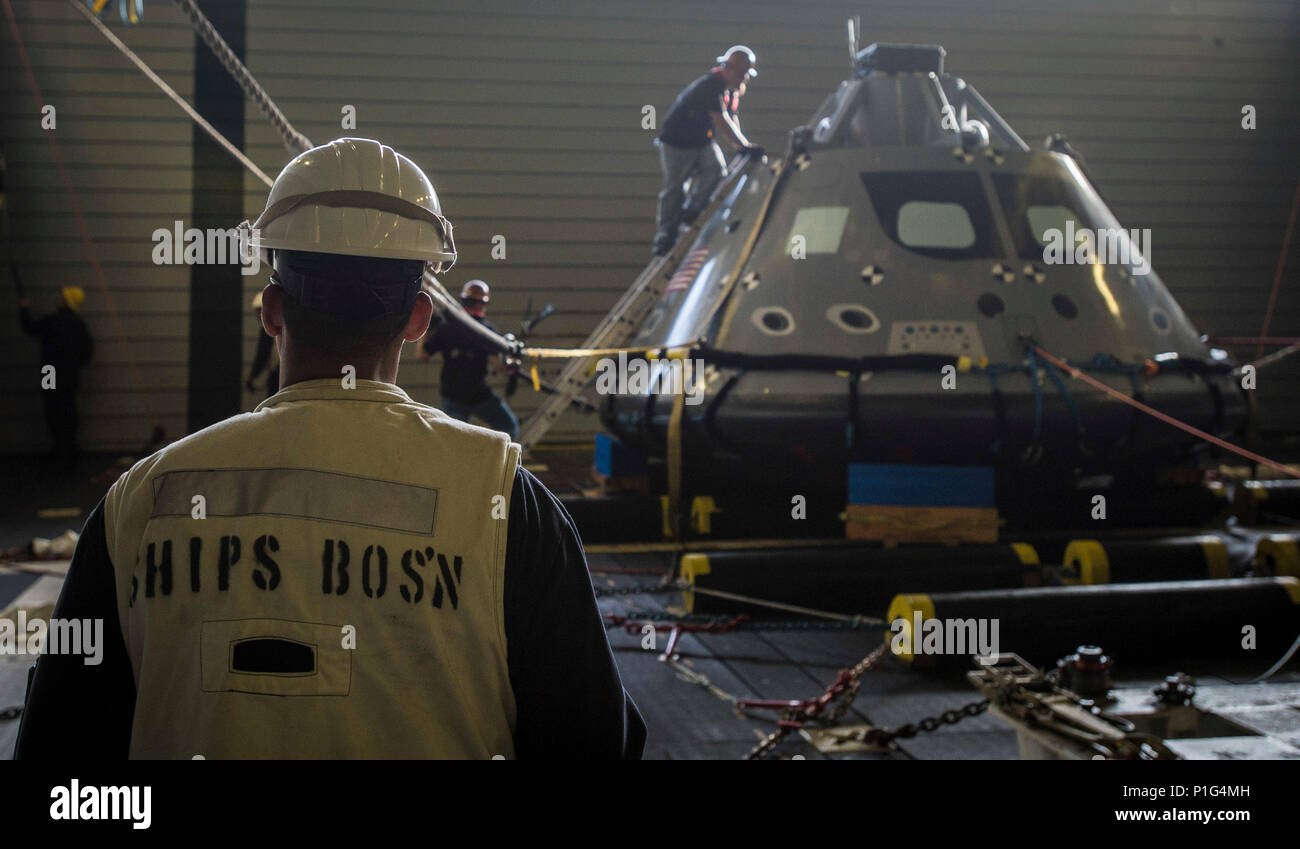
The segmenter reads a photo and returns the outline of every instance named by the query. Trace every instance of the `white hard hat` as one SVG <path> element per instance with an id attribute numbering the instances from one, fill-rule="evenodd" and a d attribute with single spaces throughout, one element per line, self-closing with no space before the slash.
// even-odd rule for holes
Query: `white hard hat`
<path id="1" fill-rule="evenodd" d="M 482 296 L 481 300 L 485 303 L 490 302 L 490 290 L 488 284 L 484 281 L 480 279 L 474 279 L 466 282 L 462 288 L 460 295 L 461 299 L 473 297 L 481 290 Z"/>
<path id="2" fill-rule="evenodd" d="M 717 57 L 716 61 L 721 64 L 727 64 L 735 54 L 740 53 L 747 58 L 749 67 L 747 71 L 747 77 L 755 77 L 759 74 L 756 68 L 756 57 L 753 51 L 745 45 L 734 45 L 721 55 Z"/>
<path id="3" fill-rule="evenodd" d="M 300 154 L 286 165 L 272 185 L 265 210 L 252 225 L 254 249 L 273 249 L 393 259 L 423 260 L 432 264 L 434 273 L 445 272 L 457 259 L 450 223 L 441 213 L 438 197 L 428 177 L 412 160 L 375 140 L 343 137 Z"/>

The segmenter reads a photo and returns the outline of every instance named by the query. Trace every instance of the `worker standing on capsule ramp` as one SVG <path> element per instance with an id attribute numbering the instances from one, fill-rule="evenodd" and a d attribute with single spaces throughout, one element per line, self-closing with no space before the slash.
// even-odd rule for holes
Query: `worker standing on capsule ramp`
<path id="1" fill-rule="evenodd" d="M 519 421 L 505 401 L 491 390 L 486 381 L 489 357 L 494 356 L 483 344 L 479 336 L 470 329 L 456 322 L 445 321 L 437 327 L 430 330 L 417 349 L 417 357 L 425 361 L 440 352 L 444 358 L 440 379 L 441 409 L 453 418 L 467 422 L 475 415 L 493 429 L 507 434 L 513 442 L 518 439 Z M 462 304 L 475 321 L 495 332 L 496 328 L 485 319 L 490 296 L 488 284 L 476 279 L 465 283 L 460 296 Z"/>
<path id="2" fill-rule="evenodd" d="M 80 382 L 80 372 L 88 364 L 93 352 L 93 341 L 86 323 L 77 313 L 85 299 L 84 289 L 76 286 L 65 286 L 54 296 L 54 312 L 39 318 L 32 317 L 29 300 L 23 295 L 18 299 L 20 323 L 23 331 L 40 339 L 42 366 L 53 366 L 52 383 L 47 387 L 42 385 L 42 399 L 46 422 L 54 445 L 46 458 L 68 470 L 75 468 L 79 456 L 76 396 Z"/>
<path id="3" fill-rule="evenodd" d="M 104 648 L 93 665 L 76 655 L 44 654 L 37 664 L 16 748 L 16 757 L 263 758 L 632 758 L 643 751 L 645 725 L 622 684 L 599 616 L 580 541 L 570 518 L 550 492 L 518 465 L 519 449 L 502 434 L 467 425 L 412 400 L 395 384 L 402 344 L 424 335 L 434 306 L 420 284 L 426 266 L 439 273 L 456 260 L 450 229 L 429 179 L 411 160 L 376 141 L 348 138 L 309 150 L 283 168 L 254 227 L 274 273 L 264 292 L 263 323 L 279 349 L 283 389 L 253 410 L 199 431 L 144 459 L 116 481 L 84 526 L 54 617 L 104 620 Z"/>
<path id="4" fill-rule="evenodd" d="M 657 233 L 654 242 L 654 255 L 665 255 L 676 240 L 679 224 L 692 222 L 707 204 L 712 191 L 724 174 L 726 163 L 717 140 L 724 137 L 749 154 L 762 156 L 762 148 L 751 144 L 741 131 L 737 117 L 738 99 L 736 93 L 746 80 L 757 75 L 754 52 L 742 45 L 732 47 L 716 59 L 720 64 L 681 91 L 670 108 L 657 139 L 663 182 L 658 198 Z M 690 177 L 693 183 L 689 198 L 683 190 L 683 184 Z"/>

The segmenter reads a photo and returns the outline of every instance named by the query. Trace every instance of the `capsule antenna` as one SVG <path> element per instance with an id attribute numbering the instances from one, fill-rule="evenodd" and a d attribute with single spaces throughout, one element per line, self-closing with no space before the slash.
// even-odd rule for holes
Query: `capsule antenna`
<path id="1" fill-rule="evenodd" d="M 856 64 L 859 47 L 860 25 L 860 16 L 855 16 L 847 21 L 847 30 L 850 59 L 850 68 L 856 68 Z"/>

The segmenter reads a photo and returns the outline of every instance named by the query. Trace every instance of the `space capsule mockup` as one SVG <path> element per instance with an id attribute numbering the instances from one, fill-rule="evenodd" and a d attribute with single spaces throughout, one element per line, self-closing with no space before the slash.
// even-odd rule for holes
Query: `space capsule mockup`
<path id="1" fill-rule="evenodd" d="M 856 53 L 854 75 L 828 97 L 806 126 L 795 129 L 783 160 L 752 163 L 720 188 L 721 200 L 675 267 L 661 297 L 633 335 L 631 345 L 648 348 L 697 343 L 704 363 L 702 401 L 680 412 L 682 447 L 692 467 L 726 473 L 784 474 L 792 480 L 842 480 L 846 461 L 1064 469 L 1084 475 L 1185 461 L 1199 441 L 1063 374 L 1033 354 L 1033 344 L 1166 414 L 1215 434 L 1234 433 L 1246 419 L 1246 403 L 1225 353 L 1208 348 L 1150 265 L 1161 252 L 1148 233 L 1123 230 L 1067 145 L 1055 136 L 1043 150 L 1032 150 L 968 83 L 943 72 L 944 49 L 936 45 L 875 44 Z M 672 392 L 611 393 L 601 400 L 606 429 L 650 455 L 663 455 L 674 401 Z"/>

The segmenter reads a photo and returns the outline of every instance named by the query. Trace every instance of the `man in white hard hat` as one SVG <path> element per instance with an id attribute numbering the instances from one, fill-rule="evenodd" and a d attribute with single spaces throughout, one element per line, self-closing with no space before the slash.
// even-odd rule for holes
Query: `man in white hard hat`
<path id="1" fill-rule="evenodd" d="M 441 409 L 453 418 L 468 422 L 476 416 L 489 427 L 507 434 L 513 442 L 518 438 L 519 421 L 506 402 L 492 391 L 486 381 L 490 352 L 483 343 L 481 337 L 470 328 L 458 322 L 444 321 L 438 327 L 431 329 L 417 347 L 417 358 L 426 360 L 436 353 L 442 353 L 443 363 L 440 378 Z M 485 319 L 491 290 L 486 282 L 477 279 L 466 282 L 459 297 L 467 313 L 479 324 L 495 332 L 495 328 Z"/>
<path id="2" fill-rule="evenodd" d="M 298 155 L 277 177 L 256 227 L 275 273 L 263 293 L 262 321 L 280 353 L 282 389 L 253 410 L 204 429 L 144 459 L 117 480 L 85 525 L 54 617 L 104 621 L 103 651 L 94 665 L 75 655 L 45 654 L 38 662 L 16 748 L 17 757 L 264 758 L 639 758 L 645 726 L 621 683 L 597 608 L 579 537 L 557 499 L 518 464 L 519 448 L 501 434 L 462 423 L 412 400 L 395 383 L 402 344 L 422 337 L 434 306 L 420 284 L 425 268 L 443 272 L 456 259 L 452 233 L 429 179 L 410 159 L 373 140 L 341 139 Z"/>
<path id="3" fill-rule="evenodd" d="M 681 91 L 668 111 L 657 139 L 663 182 L 658 198 L 657 231 L 653 247 L 655 255 L 666 254 L 676 240 L 680 223 L 693 221 L 707 204 L 713 189 L 724 175 L 726 163 L 717 140 L 724 137 L 744 152 L 761 157 L 764 149 L 750 143 L 741 130 L 737 119 L 738 91 L 747 80 L 757 75 L 755 54 L 747 47 L 737 44 L 717 58 L 718 65 Z M 686 196 L 682 186 L 688 178 L 693 179 L 690 197 Z"/>

